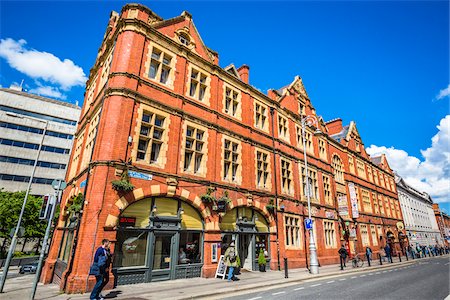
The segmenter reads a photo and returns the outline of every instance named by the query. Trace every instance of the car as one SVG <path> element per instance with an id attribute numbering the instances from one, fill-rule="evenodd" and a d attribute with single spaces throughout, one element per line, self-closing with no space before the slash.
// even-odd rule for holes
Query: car
<path id="1" fill-rule="evenodd" d="M 19 273 L 22 274 L 28 273 L 35 274 L 37 270 L 38 262 L 39 261 L 33 261 L 33 262 L 22 265 L 19 269 Z"/>

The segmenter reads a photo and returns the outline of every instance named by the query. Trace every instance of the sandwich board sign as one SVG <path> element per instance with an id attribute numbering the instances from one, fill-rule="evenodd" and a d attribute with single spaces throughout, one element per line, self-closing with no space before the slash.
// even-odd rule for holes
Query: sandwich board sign
<path id="1" fill-rule="evenodd" d="M 224 255 L 221 255 L 219 260 L 215 276 L 215 278 L 218 278 L 225 279 L 226 275 L 227 266 L 226 266 L 225 262 Z"/>

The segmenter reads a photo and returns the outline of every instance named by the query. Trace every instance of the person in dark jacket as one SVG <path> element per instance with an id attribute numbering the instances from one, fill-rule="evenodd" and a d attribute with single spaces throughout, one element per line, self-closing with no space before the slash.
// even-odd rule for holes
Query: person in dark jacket
<path id="1" fill-rule="evenodd" d="M 385 248 L 384 248 L 388 262 L 392 262 L 390 263 L 394 262 L 392 260 L 392 256 L 391 249 L 389 245 L 390 244 L 386 244 Z"/>
<path id="2" fill-rule="evenodd" d="M 100 294 L 102 290 L 109 280 L 109 266 L 111 262 L 110 246 L 110 242 L 107 238 L 102 240 L 102 245 L 99 247 L 97 249 L 94 256 L 94 264 L 99 264 L 99 274 L 95 275 L 96 279 L 96 283 L 90 295 L 90 300 L 101 300 L 105 299 Z"/>
<path id="3" fill-rule="evenodd" d="M 338 251 L 338 252 L 340 256 L 341 263 L 342 263 L 345 268 L 346 266 L 346 259 L 348 255 L 348 253 L 345 247 L 343 246 L 345 245 L 341 245 L 341 247 Z"/>

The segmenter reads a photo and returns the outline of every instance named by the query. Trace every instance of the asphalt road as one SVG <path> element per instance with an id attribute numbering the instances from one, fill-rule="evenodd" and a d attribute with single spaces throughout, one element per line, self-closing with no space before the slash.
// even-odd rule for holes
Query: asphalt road
<path id="1" fill-rule="evenodd" d="M 397 300 L 402 299 L 417 299 L 424 300 L 445 299 L 450 293 L 450 260 L 447 256 L 438 258 L 423 260 L 415 260 L 413 264 L 389 269 L 372 270 L 367 272 L 356 273 L 316 281 L 304 282 L 289 286 L 245 294 L 224 299 L 244 299 L 248 300 L 269 299 L 305 299 L 309 300 L 322 299 L 330 300 L 339 299 L 362 299 L 366 300 L 373 299 L 393 299 Z"/>

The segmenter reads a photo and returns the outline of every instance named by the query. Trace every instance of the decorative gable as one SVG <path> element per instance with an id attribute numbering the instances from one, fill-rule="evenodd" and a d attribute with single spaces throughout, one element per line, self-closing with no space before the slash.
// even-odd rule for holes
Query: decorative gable
<path id="1" fill-rule="evenodd" d="M 230 64 L 230 65 L 224 68 L 224 70 L 231 74 L 239 79 L 241 79 L 238 71 L 234 65 L 235 64 Z"/>

